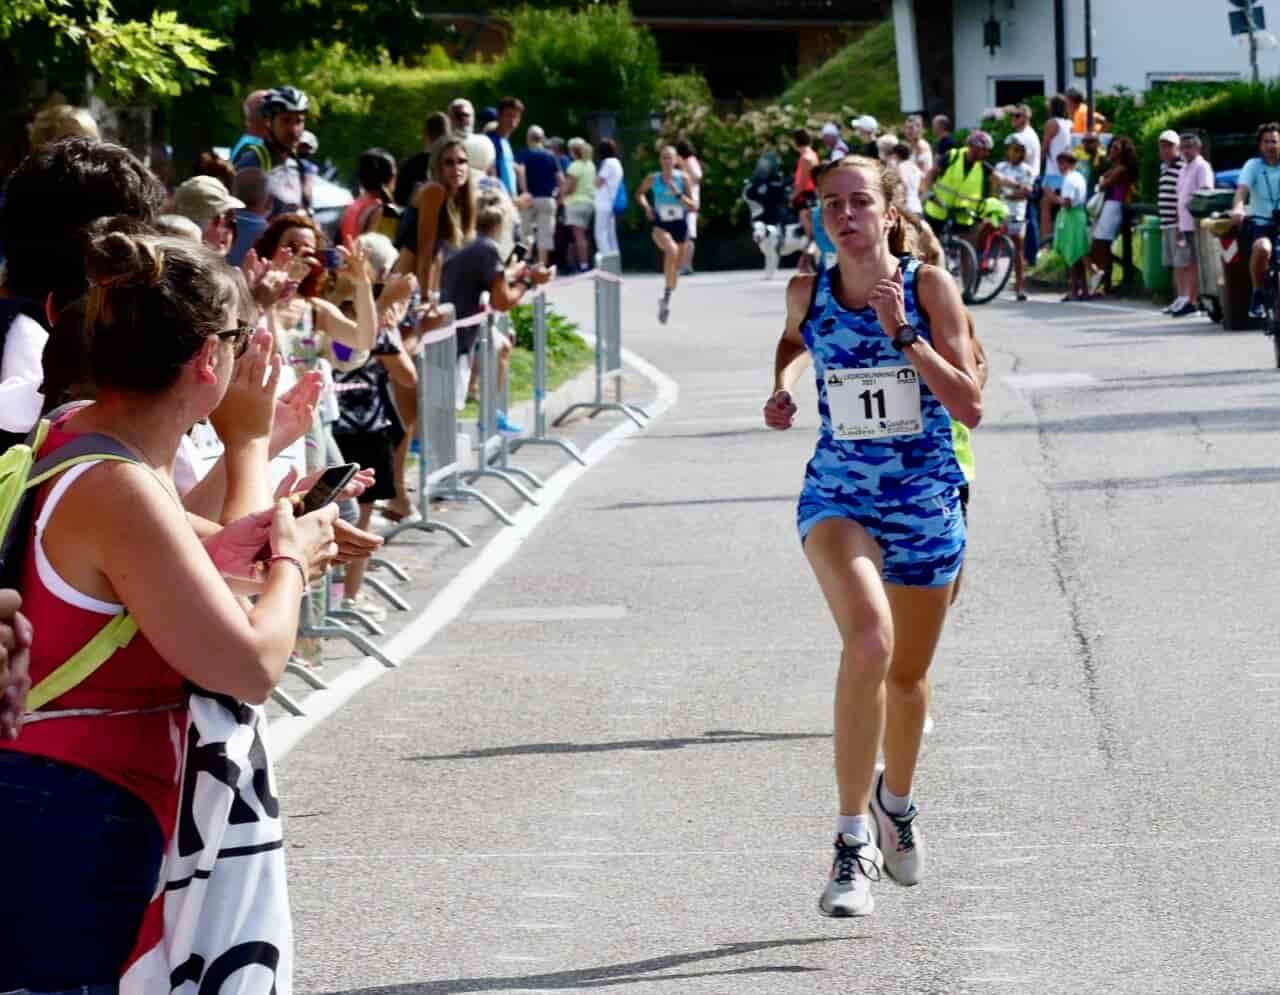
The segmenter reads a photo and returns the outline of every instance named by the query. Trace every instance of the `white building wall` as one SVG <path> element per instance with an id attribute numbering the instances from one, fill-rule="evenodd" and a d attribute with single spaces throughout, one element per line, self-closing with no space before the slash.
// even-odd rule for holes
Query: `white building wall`
<path id="1" fill-rule="evenodd" d="M 1220 79 L 1249 77 L 1248 48 L 1228 34 L 1228 3 L 1209 0 L 1093 0 L 1094 52 L 1098 67 L 1094 88 L 1101 92 L 1113 91 L 1120 85 L 1134 92 L 1148 90 L 1152 81 L 1180 76 Z M 982 44 L 983 24 L 992 14 L 990 0 L 954 0 L 953 51 L 957 124 L 964 128 L 977 125 L 984 109 L 993 105 L 997 78 L 1043 79 L 1046 95 L 1056 88 L 1053 0 L 994 0 L 995 15 L 1002 25 L 1002 44 L 993 57 Z M 1066 0 L 1066 86 L 1083 86 L 1083 79 L 1072 74 L 1071 58 L 1084 56 L 1084 0 Z M 1262 49 L 1259 54 L 1259 68 L 1264 79 L 1280 75 L 1280 49 Z M 1280 0 L 1262 0 L 1270 29 L 1280 35 Z"/>

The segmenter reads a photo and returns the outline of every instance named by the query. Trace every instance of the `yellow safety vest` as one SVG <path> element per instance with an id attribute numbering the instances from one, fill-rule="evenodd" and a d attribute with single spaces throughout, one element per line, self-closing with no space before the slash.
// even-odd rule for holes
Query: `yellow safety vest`
<path id="1" fill-rule="evenodd" d="M 965 149 L 953 149 L 948 155 L 947 167 L 933 184 L 932 195 L 923 208 L 927 215 L 943 222 L 950 212 L 958 225 L 972 225 L 975 220 L 974 210 L 984 197 L 985 173 L 983 162 L 979 160 L 966 170 Z"/>

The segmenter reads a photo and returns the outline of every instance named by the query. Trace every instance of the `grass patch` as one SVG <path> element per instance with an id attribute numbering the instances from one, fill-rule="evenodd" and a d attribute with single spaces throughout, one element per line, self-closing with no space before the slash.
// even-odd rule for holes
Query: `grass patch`
<path id="1" fill-rule="evenodd" d="M 868 30 L 821 65 L 789 87 L 778 101 L 782 104 L 798 104 L 807 99 L 817 108 L 836 108 L 848 105 L 860 113 L 870 114 L 882 122 L 902 119 L 902 115 L 897 77 L 897 59 L 892 19 L 888 19 Z M 841 121 L 841 125 L 847 128 L 849 121 Z"/>
<path id="2" fill-rule="evenodd" d="M 556 350 L 549 350 L 547 362 L 547 392 L 552 392 L 594 364 L 594 349 L 575 335 L 562 338 Z M 510 382 L 510 397 L 512 405 L 533 399 L 534 356 L 531 350 L 517 346 L 513 351 L 509 370 Z M 475 421 L 478 417 L 478 407 L 475 401 L 469 401 L 460 416 L 462 420 Z"/>

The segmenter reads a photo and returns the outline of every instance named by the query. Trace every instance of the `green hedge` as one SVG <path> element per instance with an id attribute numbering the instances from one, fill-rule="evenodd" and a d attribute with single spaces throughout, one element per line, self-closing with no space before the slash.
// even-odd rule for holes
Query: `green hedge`
<path id="1" fill-rule="evenodd" d="M 521 145 L 525 126 L 539 123 L 549 134 L 586 135 L 588 114 L 605 109 L 616 112 L 621 128 L 636 127 L 661 103 L 663 87 L 656 44 L 648 30 L 635 24 L 626 3 L 613 6 L 590 7 L 574 13 L 525 9 L 512 14 L 510 43 L 501 61 L 486 63 L 453 63 L 437 48 L 414 67 L 358 57 L 342 46 L 275 53 L 263 58 L 233 96 L 224 97 L 218 104 L 216 134 L 235 137 L 240 131 L 240 100 L 248 90 L 290 83 L 306 91 L 314 107 L 308 122 L 320 141 L 319 159 L 334 162 L 343 178 L 353 178 L 359 153 L 372 146 L 385 147 L 400 159 L 421 149 L 422 124 L 430 112 L 444 110 L 453 98 L 465 96 L 478 110 L 511 93 L 527 104 L 523 123 L 512 144 Z"/>

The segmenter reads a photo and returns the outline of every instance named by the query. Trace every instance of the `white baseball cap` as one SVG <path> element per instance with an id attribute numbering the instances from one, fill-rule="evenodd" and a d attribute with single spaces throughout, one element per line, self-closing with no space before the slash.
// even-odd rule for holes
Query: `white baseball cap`
<path id="1" fill-rule="evenodd" d="M 821 133 L 824 136 L 839 136 L 839 129 L 836 124 L 829 122 L 823 125 Z"/>
<path id="2" fill-rule="evenodd" d="M 1158 142 L 1167 142 L 1176 146 L 1180 144 L 1180 137 L 1178 133 L 1171 129 L 1165 129 L 1158 137 Z"/>
<path id="3" fill-rule="evenodd" d="M 876 119 L 869 115 L 863 115 L 857 118 L 851 120 L 851 126 L 856 130 L 860 130 L 874 132 L 878 130 L 878 123 Z"/>

